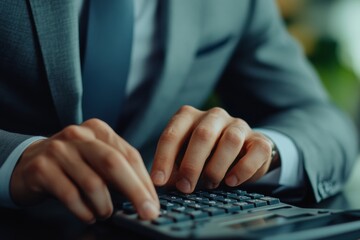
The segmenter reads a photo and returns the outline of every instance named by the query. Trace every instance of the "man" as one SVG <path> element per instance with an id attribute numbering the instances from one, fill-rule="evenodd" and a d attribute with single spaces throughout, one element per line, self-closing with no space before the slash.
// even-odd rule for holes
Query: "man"
<path id="1" fill-rule="evenodd" d="M 352 123 L 330 103 L 317 77 L 307 63 L 299 48 L 286 32 L 273 2 L 265 0 L 231 1 L 201 0 L 174 1 L 139 0 L 131 1 L 16 1 L 4 0 L 0 6 L 0 109 L 1 113 L 0 124 L 0 174 L 1 202 L 3 206 L 25 206 L 37 203 L 48 195 L 54 196 L 83 221 L 93 223 L 96 219 L 109 217 L 113 210 L 108 186 L 112 186 L 130 199 L 143 219 L 153 219 L 159 214 L 159 204 L 154 186 L 173 185 L 183 192 L 190 194 L 198 183 L 211 190 L 223 183 L 229 186 L 238 186 L 245 182 L 261 181 L 287 188 L 299 188 L 319 201 L 338 192 L 349 174 L 356 155 L 357 141 Z M 213 90 L 218 97 L 222 107 L 200 110 Z M 150 174 L 145 170 L 152 165 Z"/>

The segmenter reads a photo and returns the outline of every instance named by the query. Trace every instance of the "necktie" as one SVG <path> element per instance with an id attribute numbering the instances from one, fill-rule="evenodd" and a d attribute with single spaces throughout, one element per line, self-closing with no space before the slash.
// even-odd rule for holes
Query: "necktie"
<path id="1" fill-rule="evenodd" d="M 83 67 L 83 114 L 84 120 L 95 117 L 103 120 L 113 127 L 115 127 L 119 118 L 121 105 L 124 99 L 126 82 L 128 75 L 133 33 L 133 0 L 89 0 L 89 10 L 87 36 L 86 43 Z"/>

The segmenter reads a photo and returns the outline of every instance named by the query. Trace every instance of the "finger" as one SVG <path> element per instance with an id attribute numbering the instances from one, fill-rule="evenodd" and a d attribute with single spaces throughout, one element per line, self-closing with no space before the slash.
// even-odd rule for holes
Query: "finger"
<path id="1" fill-rule="evenodd" d="M 256 173 L 250 178 L 245 182 L 254 182 L 258 180 L 265 175 L 268 171 L 270 165 L 270 161 L 268 161 L 264 163 L 262 167 L 260 167 Z"/>
<path id="2" fill-rule="evenodd" d="M 176 185 L 176 182 L 178 178 L 178 166 L 174 166 L 171 174 L 170 177 L 164 186 L 167 187 L 172 187 Z"/>
<path id="3" fill-rule="evenodd" d="M 140 155 L 136 149 L 134 148 L 127 142 L 123 139 L 115 132 L 114 132 L 112 128 L 104 122 L 100 120 L 96 119 L 92 119 L 83 123 L 81 126 L 90 130 L 94 133 L 96 138 L 108 144 L 125 156 L 127 161 L 128 161 L 135 171 L 140 179 L 151 194 L 154 200 L 159 204 L 159 201 L 157 196 L 156 191 L 153 185 L 148 172 Z"/>
<path id="4" fill-rule="evenodd" d="M 93 133 L 96 138 L 113 147 L 117 150 L 122 153 L 126 153 L 132 146 L 122 138 L 106 123 L 98 119 L 90 119 L 81 124 L 81 128 L 87 129 Z"/>
<path id="5" fill-rule="evenodd" d="M 189 193 L 193 191 L 196 185 L 200 175 L 202 171 L 206 161 L 210 155 L 216 144 L 221 134 L 222 130 L 227 123 L 229 119 L 229 115 L 223 110 L 218 108 L 209 111 L 201 120 L 195 128 L 190 139 L 189 143 L 179 169 L 179 178 L 176 184 L 177 188 L 182 192 Z"/>
<path id="6" fill-rule="evenodd" d="M 173 167 L 175 163 L 177 156 L 189 135 L 192 130 L 194 123 L 201 112 L 189 106 L 184 106 L 172 118 L 160 137 L 154 159 L 154 161 L 151 172 L 151 178 L 155 185 L 161 186 L 165 184 L 169 179 L 173 171 Z"/>
<path id="7" fill-rule="evenodd" d="M 271 144 L 268 140 L 258 137 L 254 137 L 256 138 L 251 139 L 249 144 L 246 148 L 246 153 L 243 158 L 239 160 L 239 161 L 230 171 L 227 175 L 225 181 L 227 185 L 232 187 L 237 186 L 251 178 L 267 161 L 271 158 Z"/>
<path id="8" fill-rule="evenodd" d="M 120 153 L 101 141 L 91 142 L 78 146 L 82 154 L 92 167 L 105 179 L 116 187 L 120 191 L 125 194 L 134 205 L 142 219 L 155 219 L 159 214 L 159 209 L 151 194 L 147 189 L 125 158 Z"/>
<path id="9" fill-rule="evenodd" d="M 110 217 L 113 211 L 113 206 L 110 194 L 105 182 L 101 179 L 99 175 L 92 170 L 88 164 L 87 165 L 74 147 L 69 147 L 65 150 L 67 154 L 63 154 L 61 160 L 60 164 L 63 170 L 81 190 L 82 196 L 86 197 L 90 206 L 93 208 L 97 216 L 103 219 Z"/>
<path id="10" fill-rule="evenodd" d="M 212 189 L 217 187 L 223 179 L 229 168 L 233 163 L 236 159 L 239 154 L 249 130 L 248 127 L 244 126 L 240 120 L 236 120 L 235 123 L 230 124 L 224 131 L 220 139 L 216 149 L 213 155 L 206 166 L 204 171 L 205 185 L 207 188 Z"/>
<path id="11" fill-rule="evenodd" d="M 156 191 L 149 174 L 139 153 L 136 149 L 132 147 L 128 144 L 128 149 L 125 154 L 125 156 L 128 162 L 131 166 L 135 173 L 140 179 L 150 193 L 154 201 L 157 203 L 158 207 L 160 207 L 159 199 L 157 195 Z"/>
<path id="12" fill-rule="evenodd" d="M 76 187 L 62 171 L 58 166 L 49 163 L 48 159 L 44 158 L 42 162 L 41 160 L 37 165 L 33 165 L 32 169 L 34 174 L 33 177 L 36 178 L 37 185 L 45 191 L 51 194 L 56 198 L 60 200 L 65 206 L 81 220 L 88 223 L 95 223 L 95 218 L 92 212 L 82 198 L 79 192 Z"/>

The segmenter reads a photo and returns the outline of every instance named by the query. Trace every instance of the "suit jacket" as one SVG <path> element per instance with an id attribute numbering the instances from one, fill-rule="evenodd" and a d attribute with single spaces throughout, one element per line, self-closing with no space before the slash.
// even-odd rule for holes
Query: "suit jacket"
<path id="1" fill-rule="evenodd" d="M 161 1 L 161 17 L 160 30 L 164 53 L 163 64 L 156 83 L 151 90 L 148 101 L 144 102 L 124 128 L 122 136 L 142 152 L 144 159 L 150 162 L 159 136 L 165 125 L 178 108 L 185 104 L 201 108 L 211 92 L 215 92 L 223 107 L 232 115 L 246 120 L 251 127 L 267 128 L 283 133 L 293 140 L 299 151 L 312 192 L 318 201 L 338 192 L 349 174 L 357 152 L 356 132 L 348 118 L 331 104 L 316 75 L 306 61 L 301 50 L 286 32 L 273 1 L 263 0 L 180 0 Z M 72 0 L 30 0 L 24 1 L 2 0 L 0 6 L 0 165 L 18 144 L 33 135 L 50 135 L 70 124 L 78 124 L 82 122 L 81 104 L 82 86 L 79 40 L 79 25 L 78 16 Z"/>

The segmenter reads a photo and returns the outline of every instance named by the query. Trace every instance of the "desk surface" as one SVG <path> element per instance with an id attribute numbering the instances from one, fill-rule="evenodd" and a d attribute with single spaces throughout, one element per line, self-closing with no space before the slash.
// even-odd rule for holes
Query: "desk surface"
<path id="1" fill-rule="evenodd" d="M 49 202 L 42 206 L 24 210 L 14 210 L 0 209 L 0 239 L 65 239 L 88 240 L 126 239 L 135 239 L 135 235 L 125 229 L 119 229 L 106 222 L 101 222 L 91 226 L 84 224 L 79 221 L 56 202 Z M 342 193 L 325 201 L 310 207 L 337 209 L 360 209 L 360 161 L 358 161 L 354 171 Z"/>

